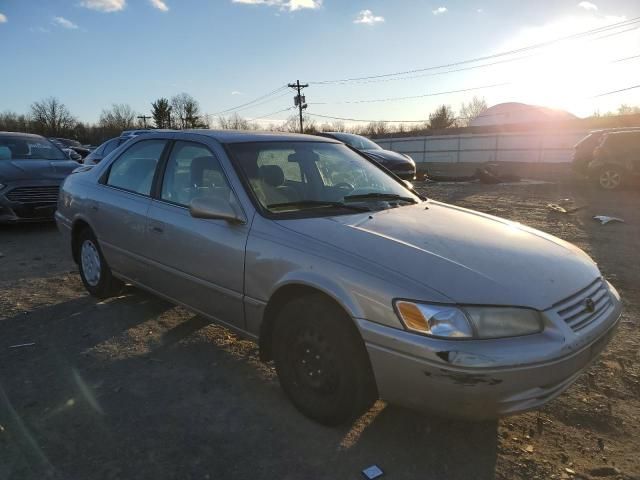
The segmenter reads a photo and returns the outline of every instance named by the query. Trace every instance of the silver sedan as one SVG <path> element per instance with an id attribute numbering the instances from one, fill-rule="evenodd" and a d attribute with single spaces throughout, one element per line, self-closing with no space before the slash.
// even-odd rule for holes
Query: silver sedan
<path id="1" fill-rule="evenodd" d="M 257 340 L 263 360 L 273 360 L 284 392 L 302 413 L 320 422 L 334 425 L 360 415 L 378 398 L 407 407 L 474 419 L 490 418 L 536 408 L 563 392 L 609 343 L 621 313 L 620 296 L 587 255 L 573 245 L 523 225 L 423 198 L 401 180 L 337 141 L 313 136 L 201 131 L 144 133 L 116 149 L 95 167 L 82 167 L 66 179 L 60 194 L 56 219 L 69 244 L 87 291 L 101 299 L 116 294 L 125 282 L 143 288 Z"/>

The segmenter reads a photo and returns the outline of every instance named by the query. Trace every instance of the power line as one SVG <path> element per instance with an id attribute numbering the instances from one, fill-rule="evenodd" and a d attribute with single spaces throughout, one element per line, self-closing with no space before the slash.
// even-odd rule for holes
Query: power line
<path id="1" fill-rule="evenodd" d="M 458 66 L 470 63 L 474 63 L 533 50 L 538 49 L 552 45 L 556 43 L 604 32 L 614 29 L 640 23 L 640 17 L 636 17 L 632 19 L 570 35 L 512 50 L 490 55 L 479 57 L 441 65 L 403 71 L 384 74 L 372 75 L 333 80 L 313 81 L 308 83 L 318 85 L 325 84 L 342 83 L 381 78 L 393 77 L 432 70 Z"/>
<path id="2" fill-rule="evenodd" d="M 391 97 L 376 99 L 368 99 L 337 102 L 312 102 L 308 104 L 312 105 L 341 104 L 377 103 L 380 102 L 397 101 L 437 96 L 448 94 L 465 92 L 502 86 L 509 85 L 511 82 L 505 82 L 503 83 L 495 84 L 448 91 L 430 93 L 412 96 L 395 97 Z"/>
<path id="3" fill-rule="evenodd" d="M 237 106 L 211 114 L 213 116 L 218 116 L 221 114 L 227 113 L 236 110 L 238 110 L 244 107 L 255 103 L 261 100 L 271 96 L 287 88 L 286 86 L 281 86 L 276 89 L 255 99 Z"/>
<path id="4" fill-rule="evenodd" d="M 319 114 L 308 112 L 308 115 L 323 118 L 335 120 L 346 121 L 370 123 L 422 123 L 426 122 L 426 119 L 416 120 L 383 120 L 361 119 L 342 117 Z M 591 98 L 595 98 L 640 88 L 640 83 L 639 85 L 635 85 L 621 89 L 602 93 L 591 97 L 587 97 L 587 99 Z M 504 115 L 504 113 L 491 113 L 489 114 L 481 114 L 474 118 L 478 118 Z M 456 117 L 456 120 L 470 119 L 468 117 Z M 527 110 L 524 107 L 517 110 Z"/>
<path id="5" fill-rule="evenodd" d="M 638 58 L 640 58 L 640 55 L 635 55 L 633 56 L 627 57 L 615 60 L 616 61 L 610 62 L 613 63 L 617 63 L 626 61 Z"/>
<path id="6" fill-rule="evenodd" d="M 498 60 L 493 62 L 442 71 L 436 72 L 425 73 L 417 75 L 382 78 L 373 79 L 358 81 L 349 81 L 330 83 L 318 83 L 310 82 L 317 86 L 323 86 L 335 84 L 345 84 L 349 83 L 360 84 L 365 84 L 386 82 L 399 81 L 443 75 L 459 72 L 489 67 L 501 64 L 529 59 L 539 55 L 543 52 L 536 52 L 532 54 Z M 605 36 L 595 38 L 592 40 L 599 40 L 613 35 L 617 35 L 638 29 L 638 26 L 633 28 L 624 30 Z M 621 62 L 640 57 L 639 55 L 612 61 L 611 63 Z"/>
<path id="7" fill-rule="evenodd" d="M 246 120 L 253 121 L 254 121 L 266 118 L 283 112 L 292 110 L 295 107 L 287 107 L 287 108 L 273 112 L 267 114 L 252 118 Z"/>
<path id="8" fill-rule="evenodd" d="M 591 98 L 595 98 L 626 91 L 638 88 L 640 88 L 640 85 L 635 85 L 629 87 L 617 90 L 607 92 L 596 95 Z"/>

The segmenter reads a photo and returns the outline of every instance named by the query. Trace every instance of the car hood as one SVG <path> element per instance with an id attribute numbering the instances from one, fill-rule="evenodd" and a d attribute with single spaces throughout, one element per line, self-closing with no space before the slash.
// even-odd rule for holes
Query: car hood
<path id="1" fill-rule="evenodd" d="M 373 213 L 279 221 L 282 226 L 355 255 L 367 258 L 390 270 L 396 271 L 460 304 L 506 305 L 528 307 L 543 310 L 583 288 L 601 275 L 597 266 L 586 254 L 576 247 L 555 237 L 519 224 L 476 212 L 436 202 L 430 201 L 425 203 L 385 210 Z"/>
<path id="2" fill-rule="evenodd" d="M 405 156 L 397 152 L 386 150 L 382 150 L 377 149 L 373 150 L 363 150 L 363 153 L 377 161 L 386 165 L 403 164 L 413 164 L 414 162 Z"/>
<path id="3" fill-rule="evenodd" d="M 80 165 L 79 163 L 69 160 L 35 160 L 30 159 L 26 160 L 0 160 L 0 181 L 6 182 L 10 181 L 30 179 L 40 179 L 62 180 Z"/>

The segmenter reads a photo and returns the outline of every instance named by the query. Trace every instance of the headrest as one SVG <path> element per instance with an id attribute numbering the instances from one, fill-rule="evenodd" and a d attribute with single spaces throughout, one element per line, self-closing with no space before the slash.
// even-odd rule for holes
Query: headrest
<path id="1" fill-rule="evenodd" d="M 284 174 L 282 170 L 279 166 L 275 165 L 264 165 L 259 168 L 259 173 L 264 182 L 271 186 L 276 187 L 283 185 L 285 180 Z"/>
<path id="2" fill-rule="evenodd" d="M 192 160 L 190 168 L 191 172 L 191 180 L 193 184 L 199 184 L 202 180 L 204 170 L 209 170 L 220 171 L 220 167 L 216 158 L 212 156 L 200 156 L 202 157 L 197 157 Z"/>

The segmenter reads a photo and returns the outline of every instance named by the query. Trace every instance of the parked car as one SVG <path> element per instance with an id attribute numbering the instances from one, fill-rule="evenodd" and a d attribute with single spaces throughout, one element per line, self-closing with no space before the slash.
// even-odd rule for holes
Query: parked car
<path id="1" fill-rule="evenodd" d="M 595 148 L 593 155 L 594 159 L 588 166 L 588 176 L 603 189 L 612 190 L 619 188 L 634 177 L 640 177 L 640 130 L 636 131 L 621 131 L 604 135 L 600 145 Z"/>
<path id="2" fill-rule="evenodd" d="M 119 146 L 128 141 L 131 137 L 117 137 L 106 141 L 99 146 L 88 155 L 84 160 L 84 165 L 94 165 L 98 163 L 105 157 Z"/>
<path id="3" fill-rule="evenodd" d="M 8 132 L 0 132 L 0 222 L 30 221 L 52 219 L 56 205 L 59 187 L 65 177 L 80 165 L 77 162 L 70 160 L 60 149 L 45 138 L 38 135 Z"/>
<path id="4" fill-rule="evenodd" d="M 573 245 L 520 224 L 420 197 L 370 159 L 334 140 L 316 136 L 205 130 L 140 134 L 96 166 L 69 176 L 62 187 L 56 219 L 68 242 L 87 291 L 99 298 L 115 295 L 126 281 L 225 325 L 258 342 L 262 359 L 273 359 L 282 388 L 300 412 L 320 422 L 333 425 L 361 415 L 378 396 L 394 404 L 472 419 L 493 418 L 539 407 L 566 390 L 609 343 L 622 311 L 620 296 L 585 253 Z"/>
<path id="5" fill-rule="evenodd" d="M 589 165 L 594 159 L 594 151 L 600 144 L 605 135 L 609 133 L 613 133 L 623 131 L 640 131 L 640 128 L 630 127 L 625 128 L 619 128 L 596 130 L 592 131 L 575 145 L 572 161 L 572 167 L 575 173 L 584 177 L 588 176 Z"/>
<path id="6" fill-rule="evenodd" d="M 152 130 L 146 129 L 139 130 L 124 130 L 119 137 L 113 138 L 104 142 L 87 156 L 84 161 L 85 164 L 90 165 L 94 165 L 98 163 L 110 153 L 118 147 L 136 136 L 144 133 L 148 133 Z M 156 130 L 155 131 L 169 132 L 173 130 Z"/>
<path id="7" fill-rule="evenodd" d="M 340 132 L 323 132 L 318 135 L 338 140 L 363 153 L 370 158 L 378 162 L 402 179 L 410 181 L 414 180 L 416 176 L 416 166 L 414 161 L 409 155 L 382 149 L 379 145 L 365 137 L 358 135 Z"/>
<path id="8" fill-rule="evenodd" d="M 78 161 L 85 158 L 92 150 L 82 145 L 79 141 L 70 139 L 62 138 L 49 138 L 50 142 L 51 141 L 65 151 L 68 151 L 71 159 Z"/>

